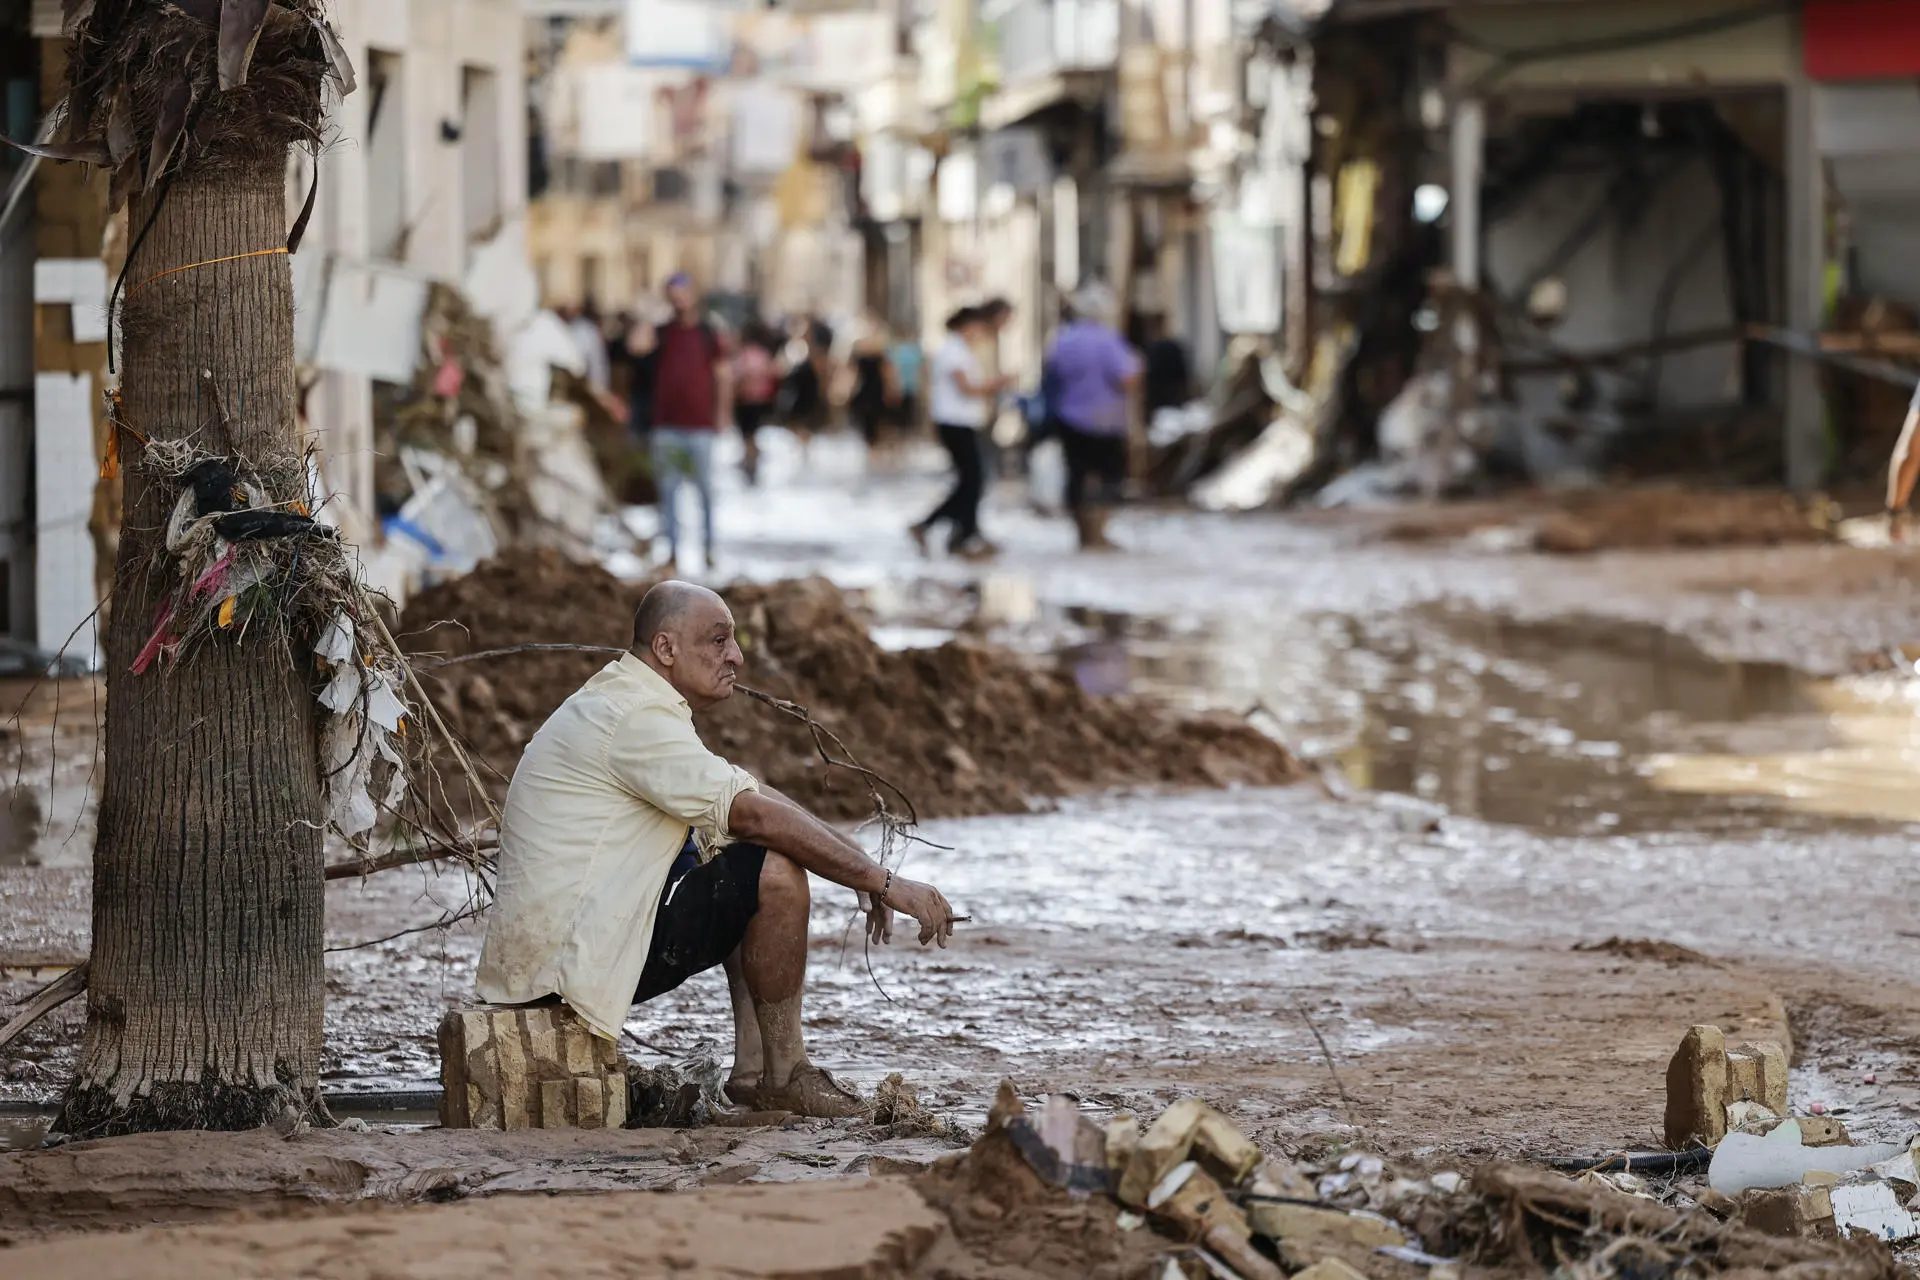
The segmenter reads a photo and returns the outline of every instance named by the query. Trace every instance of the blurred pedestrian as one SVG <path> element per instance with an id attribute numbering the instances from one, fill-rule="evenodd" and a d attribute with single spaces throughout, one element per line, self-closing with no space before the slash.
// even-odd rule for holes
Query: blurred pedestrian
<path id="1" fill-rule="evenodd" d="M 1140 381 L 1141 361 L 1114 327 L 1116 304 L 1111 290 L 1095 282 L 1076 292 L 1071 306 L 1075 319 L 1061 330 L 1045 360 L 1051 369 L 1054 397 L 1051 410 L 1058 423 L 1067 466 L 1066 503 L 1083 550 L 1113 549 L 1105 531 L 1111 506 L 1118 500 L 1128 472 L 1127 440 L 1130 400 Z"/>
<path id="2" fill-rule="evenodd" d="M 779 416 L 782 424 L 798 437 L 804 456 L 813 435 L 827 426 L 831 331 L 826 326 L 809 315 L 802 315 L 789 324 L 789 338 L 783 353 L 786 367 L 779 395 Z"/>
<path id="3" fill-rule="evenodd" d="M 757 484 L 760 453 L 757 433 L 773 410 L 779 387 L 778 337 L 769 326 L 754 317 L 743 326 L 739 350 L 734 358 L 735 420 L 742 434 L 744 446 L 743 471 L 750 486 Z"/>
<path id="4" fill-rule="evenodd" d="M 862 330 L 852 346 L 853 385 L 847 403 L 849 418 L 865 440 L 870 452 L 879 448 L 889 395 L 888 349 L 890 336 L 884 321 L 870 308 L 863 317 Z"/>
<path id="5" fill-rule="evenodd" d="M 986 433 L 1005 380 L 986 376 L 978 350 L 991 335 L 991 323 L 983 309 L 966 307 L 954 313 L 947 322 L 948 336 L 931 360 L 928 391 L 929 409 L 940 440 L 954 462 L 955 485 L 943 502 L 925 519 L 911 528 L 910 534 L 923 553 L 927 550 L 929 532 L 941 521 L 949 523 L 948 551 L 970 558 L 984 558 L 995 550 L 980 534 L 978 510 L 986 489 L 987 472 Z"/>
<path id="6" fill-rule="evenodd" d="M 903 437 L 912 435 L 919 428 L 924 357 L 920 344 L 909 334 L 901 334 L 888 350 L 889 364 L 894 374 L 894 399 L 890 406 L 897 431 Z"/>
<path id="7" fill-rule="evenodd" d="M 706 565 L 715 563 L 713 453 L 719 429 L 731 416 L 732 373 L 720 335 L 700 314 L 698 293 L 690 276 L 678 272 L 669 278 L 664 291 L 673 315 L 664 326 L 638 328 L 628 347 L 635 356 L 651 359 L 650 457 L 659 494 L 659 511 L 672 565 L 680 566 L 681 549 L 677 502 L 682 485 L 691 481 L 701 500 Z"/>
<path id="8" fill-rule="evenodd" d="M 974 345 L 982 363 L 982 371 L 988 380 L 999 382 L 1003 390 L 1012 385 L 1013 379 L 1003 376 L 1003 351 L 1002 336 L 1013 318 L 1013 307 L 1005 297 L 993 296 L 978 305 L 985 326 L 982 335 Z M 1000 440 L 997 431 L 1005 406 L 1004 397 L 997 394 L 988 414 L 984 437 L 989 474 L 1002 474 Z M 1025 451 L 1016 451 L 1016 465 Z"/>

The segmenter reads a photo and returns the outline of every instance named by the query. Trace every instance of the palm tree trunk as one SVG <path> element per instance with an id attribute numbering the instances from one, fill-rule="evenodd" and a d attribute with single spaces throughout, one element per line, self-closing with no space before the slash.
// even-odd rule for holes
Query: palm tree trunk
<path id="1" fill-rule="evenodd" d="M 116 596 L 105 644 L 108 678 L 105 769 L 94 865 L 93 944 L 85 1045 L 58 1129 L 77 1136 L 174 1128 L 246 1128 L 316 1109 L 324 998 L 322 816 L 311 655 L 282 628 L 215 632 L 168 665 L 130 672 L 176 579 L 163 539 L 179 483 L 144 470 L 136 441 L 128 435 L 124 526 L 116 563 Z M 133 258 L 124 308 L 123 412 L 128 425 L 156 441 L 190 439 L 207 452 L 248 459 L 274 501 L 290 501 L 306 491 L 295 414 L 291 275 L 285 245 L 284 155 L 256 147 L 244 156 L 205 156 L 130 206 L 132 234 L 152 223 Z"/>

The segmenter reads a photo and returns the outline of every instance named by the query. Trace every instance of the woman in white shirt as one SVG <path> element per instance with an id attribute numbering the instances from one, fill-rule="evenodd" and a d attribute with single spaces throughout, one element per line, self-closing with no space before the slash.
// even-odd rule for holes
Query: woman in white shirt
<path id="1" fill-rule="evenodd" d="M 977 513 L 987 485 L 983 434 L 1006 380 L 987 376 L 973 348 L 988 336 L 992 321 L 981 308 L 966 307 L 953 314 L 947 322 L 948 337 L 929 362 L 928 410 L 941 442 L 953 459 L 957 479 L 947 498 L 926 518 L 909 531 L 924 554 L 932 528 L 943 520 L 950 523 L 948 551 L 971 557 L 991 554 L 991 548 L 980 535 Z"/>

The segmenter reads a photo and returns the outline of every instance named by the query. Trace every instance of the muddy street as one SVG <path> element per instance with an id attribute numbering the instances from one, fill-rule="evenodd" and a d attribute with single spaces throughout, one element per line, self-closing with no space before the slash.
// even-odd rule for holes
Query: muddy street
<path id="1" fill-rule="evenodd" d="M 1682 1030 L 1699 1022 L 1794 1045 L 1794 1100 L 1844 1114 L 1857 1135 L 1902 1137 L 1920 1108 L 1913 953 L 1909 701 L 1898 675 L 1840 676 L 1854 656 L 1920 633 L 1907 559 L 1808 546 L 1750 552 L 1651 552 L 1573 559 L 1374 539 L 1368 520 L 1136 513 L 1118 527 L 1125 556 L 1062 557 L 1058 530 L 1007 500 L 990 509 L 1008 552 L 986 571 L 914 558 L 899 523 L 937 482 L 925 474 L 866 481 L 818 447 L 810 468 L 727 510 L 733 572 L 762 579 L 821 572 L 845 589 L 884 646 L 916 648 L 961 632 L 1006 646 L 1096 692 L 1241 713 L 1315 763 L 1318 780 L 1286 788 L 1080 795 L 1016 813 L 929 822 L 907 868 L 938 883 L 971 920 L 945 950 L 863 948 L 846 895 L 816 881 L 806 1025 L 816 1059 L 867 1091 L 900 1071 L 939 1113 L 977 1127 L 1002 1077 L 1031 1097 L 1067 1091 L 1094 1109 L 1151 1113 L 1187 1093 L 1209 1098 L 1272 1151 L 1351 1142 L 1427 1164 L 1492 1156 L 1580 1155 L 1658 1146 L 1664 1064 Z M 376 941 L 458 910 L 470 897 L 464 876 L 413 869 L 329 886 L 326 1088 L 348 1115 L 353 1092 L 431 1090 L 439 1067 L 432 1034 L 441 1010 L 469 1001 L 480 930 L 472 922 Z M 86 954 L 86 869 L 26 856 L 0 868 L 6 890 L 5 995 L 22 995 Z M 647 1185 L 815 1177 L 860 1168 L 864 1152 L 830 1131 L 788 1137 L 819 1160 L 786 1159 L 749 1140 L 673 1165 Z M 633 1014 L 627 1052 L 649 1063 L 728 1043 L 724 984 L 711 973 Z M 73 1005 L 30 1031 L 0 1082 L 23 1137 L 68 1070 L 81 1022 Z"/>

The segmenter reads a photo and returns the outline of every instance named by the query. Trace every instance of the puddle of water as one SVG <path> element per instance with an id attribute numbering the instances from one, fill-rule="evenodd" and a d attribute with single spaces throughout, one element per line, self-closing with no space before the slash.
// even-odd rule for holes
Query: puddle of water
<path id="1" fill-rule="evenodd" d="M 1920 684 L 1902 675 L 1882 675 L 1815 685 L 1807 692 L 1820 709 L 1836 743 L 1815 748 L 1757 753 L 1658 754 L 1648 762 L 1654 785 L 1673 791 L 1713 797 L 1761 796 L 1798 813 L 1836 817 L 1866 816 L 1896 822 L 1920 823 L 1920 792 L 1912 785 L 1920 770 Z"/>
<path id="2" fill-rule="evenodd" d="M 33 1115 L 0 1113 L 0 1152 L 32 1149 L 39 1145 L 51 1120 L 51 1115 Z"/>
<path id="3" fill-rule="evenodd" d="M 1415 796 L 1461 814 L 1563 835 L 1692 830 L 1830 829 L 1835 821 L 1920 821 L 1920 795 L 1907 784 L 1920 757 L 1920 718 L 1911 702 L 1865 701 L 1857 689 L 1814 680 L 1780 664 L 1721 662 L 1657 626 L 1596 619 L 1522 623 L 1487 615 L 1432 609 L 1365 622 L 1344 616 L 1228 614 L 1175 619 L 1035 601 L 1031 588 L 1003 576 L 968 589 L 922 584 L 869 594 L 879 633 L 896 647 L 966 629 L 1065 669 L 1091 694 L 1139 694 L 1183 709 L 1245 712 L 1307 757 L 1335 760 L 1361 788 Z"/>

